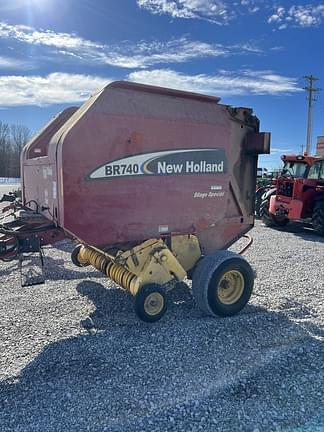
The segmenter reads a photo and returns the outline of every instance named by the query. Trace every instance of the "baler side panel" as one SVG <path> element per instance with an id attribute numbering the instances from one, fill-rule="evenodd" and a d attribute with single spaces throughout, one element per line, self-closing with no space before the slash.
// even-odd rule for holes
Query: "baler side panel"
<path id="1" fill-rule="evenodd" d="M 247 142 L 246 137 L 252 132 L 251 127 L 241 124 L 236 121 L 232 120 L 229 125 L 230 131 L 230 139 L 228 145 L 229 159 L 230 163 L 229 170 L 231 173 L 229 180 L 230 184 L 226 204 L 224 218 L 217 221 L 214 225 L 199 233 L 199 239 L 203 254 L 209 254 L 218 249 L 226 248 L 234 241 L 252 228 L 254 220 L 254 194 L 256 177 L 257 157 L 255 154 L 247 152 Z"/>
<path id="2" fill-rule="evenodd" d="M 197 233 L 204 253 L 223 248 L 253 226 L 253 208 L 257 154 L 260 149 L 258 140 L 247 142 L 248 135 L 258 132 L 258 122 L 251 117 L 251 111 L 243 109 L 233 109 L 217 103 L 218 99 L 205 96 L 135 84 L 114 83 L 92 97 L 68 119 L 50 140 L 47 157 L 34 159 L 32 164 L 24 162 L 28 171 L 28 188 L 32 189 L 28 196 L 46 207 L 47 200 L 51 212 L 58 212 L 56 219 L 61 227 L 88 244 L 99 246 L 141 242 L 147 239 L 175 233 Z M 170 171 L 158 172 L 147 171 L 152 157 L 156 154 L 175 154 Z M 128 160 L 141 160 L 140 173 L 111 173 L 112 168 L 121 160 Z M 195 157 L 200 158 L 198 171 L 186 171 L 179 167 L 194 162 L 194 150 L 199 150 Z M 206 171 L 201 164 L 209 162 L 208 153 L 213 163 L 220 156 L 219 170 Z M 56 194 L 49 195 L 49 190 L 55 191 L 52 183 L 56 182 Z M 176 171 L 175 157 L 179 163 Z"/>
<path id="3" fill-rule="evenodd" d="M 126 156 L 164 150 L 207 148 L 222 148 L 229 138 L 226 123 L 222 125 L 204 125 L 166 120 L 97 114 L 88 116 L 68 137 L 71 143 L 78 143 L 79 158 L 75 157 L 76 152 L 72 145 L 63 145 L 63 175 L 65 211 L 64 215 L 65 227 L 78 236 L 82 235 L 89 244 L 113 244 L 128 241 L 136 241 L 158 236 L 162 226 L 169 232 L 196 232 L 207 228 L 209 224 L 224 217 L 225 202 L 228 186 L 228 174 L 170 176 L 147 176 L 132 178 L 128 177 L 111 179 L 86 180 L 86 175 L 91 173 L 94 169 L 108 161 L 112 161 Z M 212 186 L 220 188 L 221 192 L 220 197 L 208 198 Z M 89 151 L 87 142 L 93 142 L 91 158 L 82 156 Z M 94 124 L 97 132 L 94 134 L 90 126 Z M 73 215 L 83 215 L 78 219 Z M 71 162 L 64 165 L 64 161 Z"/>

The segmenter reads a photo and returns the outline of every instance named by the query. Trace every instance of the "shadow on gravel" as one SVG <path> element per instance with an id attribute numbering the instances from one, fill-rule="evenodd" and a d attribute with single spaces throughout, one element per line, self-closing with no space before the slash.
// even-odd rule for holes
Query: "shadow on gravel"
<path id="1" fill-rule="evenodd" d="M 82 282 L 78 285 L 78 292 L 91 300 L 96 308 L 89 318 L 91 333 L 49 344 L 17 377 L 0 382 L 0 432 L 107 431 L 111 432 L 176 431 L 291 431 L 304 425 L 314 432 L 316 426 L 324 424 L 323 363 L 324 349 L 320 340 L 323 330 L 304 320 L 302 326 L 291 321 L 282 313 L 271 311 L 251 304 L 245 308 L 243 313 L 231 318 L 204 318 L 196 309 L 188 289 L 181 284 L 170 296 L 170 306 L 165 318 L 154 324 L 146 324 L 135 318 L 130 297 L 120 289 L 105 289 L 100 283 Z M 302 310 L 296 302 L 286 307 Z"/>
<path id="2" fill-rule="evenodd" d="M 45 257 L 45 265 L 46 279 L 51 280 L 70 280 L 85 279 L 93 277 L 100 278 L 106 278 L 102 273 L 90 266 L 89 267 L 79 268 L 75 267 L 74 266 L 75 270 L 71 270 L 65 266 L 67 260 L 61 259 L 53 259 L 51 256 L 47 255 Z"/>
<path id="3" fill-rule="evenodd" d="M 106 278 L 103 274 L 91 267 L 87 268 L 72 270 L 65 267 L 66 261 L 63 259 L 53 259 L 50 255 L 45 255 L 44 260 L 44 267 L 45 279 L 53 281 L 68 280 L 72 280 L 85 279 L 93 277 L 100 278 Z M 6 264 L 5 268 L 0 270 L 0 276 L 5 276 L 11 274 L 15 272 L 19 273 L 18 260 L 15 260 L 11 262 Z M 27 266 L 27 259 L 24 263 L 24 266 Z"/>
<path id="4" fill-rule="evenodd" d="M 50 248 L 54 248 L 65 252 L 71 253 L 74 247 L 74 245 L 72 241 L 68 239 L 55 243 L 54 245 L 50 246 Z"/>
<path id="5" fill-rule="evenodd" d="M 82 296 L 86 296 L 96 307 L 95 311 L 80 324 L 87 330 L 103 330 L 113 326 L 129 325 L 131 319 L 137 322 L 133 306 L 133 297 L 124 290 L 118 287 L 118 285 L 114 285 L 115 288 L 108 289 L 99 283 L 88 281 L 83 281 L 77 285 L 77 290 Z M 178 320 L 182 318 L 199 317 L 200 315 L 195 307 L 191 292 L 185 283 L 180 283 L 167 295 L 168 303 L 167 319 L 171 316 Z"/>
<path id="6" fill-rule="evenodd" d="M 324 237 L 317 235 L 316 234 L 312 228 L 302 223 L 298 222 L 290 222 L 289 224 L 284 227 L 269 227 L 263 226 L 263 228 L 268 229 L 273 229 L 280 232 L 286 232 L 291 233 L 307 241 L 317 242 L 320 243 L 324 243 Z"/>

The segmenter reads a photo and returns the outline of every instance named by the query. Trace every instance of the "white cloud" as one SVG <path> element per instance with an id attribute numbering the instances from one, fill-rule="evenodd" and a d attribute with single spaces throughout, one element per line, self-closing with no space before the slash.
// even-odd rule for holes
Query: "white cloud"
<path id="1" fill-rule="evenodd" d="M 272 51 L 282 51 L 286 49 L 282 46 L 273 46 L 273 47 L 269 49 Z"/>
<path id="2" fill-rule="evenodd" d="M 286 13 L 284 8 L 282 7 L 278 7 L 273 15 L 269 17 L 268 22 L 269 23 L 275 22 L 279 22 L 280 24 L 284 18 Z"/>
<path id="3" fill-rule="evenodd" d="M 138 6 L 149 11 L 154 14 L 167 14 L 174 18 L 194 19 L 201 19 L 211 21 L 218 24 L 225 24 L 229 22 L 233 16 L 233 12 L 231 12 L 231 8 L 228 7 L 224 1 L 220 0 L 137 0 Z"/>
<path id="4" fill-rule="evenodd" d="M 65 33 L 56 33 L 50 30 L 38 31 L 31 27 L 23 25 L 11 25 L 1 21 L 0 26 L 0 37 L 9 37 L 24 42 L 37 45 L 44 45 L 57 48 L 75 49 L 82 48 L 94 48 L 96 49 L 104 47 L 102 45 L 83 39 L 73 34 Z"/>
<path id="5" fill-rule="evenodd" d="M 57 73 L 53 73 L 44 77 L 38 76 L 17 76 L 13 75 L 7 76 L 0 76 L 0 107 L 35 105 L 42 106 L 63 103 L 79 103 L 84 101 L 92 94 L 109 83 L 112 79 L 107 79 L 95 76 L 77 74 Z"/>
<path id="6" fill-rule="evenodd" d="M 241 5 L 247 7 L 249 13 L 253 14 L 260 11 L 260 7 L 261 5 L 263 6 L 264 1 L 262 0 L 241 0 Z"/>
<path id="7" fill-rule="evenodd" d="M 271 147 L 271 154 L 285 154 L 294 153 L 294 149 L 292 148 L 287 147 L 283 148 L 279 147 Z"/>
<path id="8" fill-rule="evenodd" d="M 274 14 L 269 17 L 268 23 L 273 23 L 278 24 L 279 31 L 290 26 L 301 27 L 312 27 L 321 25 L 324 19 L 324 4 L 320 4 L 316 6 L 311 4 L 306 5 L 294 5 L 289 8 L 285 8 L 281 6 L 277 8 Z"/>
<path id="9" fill-rule="evenodd" d="M 324 16 L 324 4 L 316 6 L 311 5 L 303 6 L 293 6 L 289 9 L 288 14 L 291 18 L 292 17 L 296 24 L 303 27 L 316 26 L 322 23 Z"/>
<path id="10" fill-rule="evenodd" d="M 221 71 L 217 74 L 213 75 L 200 74 L 196 75 L 188 75 L 168 69 L 158 69 L 149 71 L 137 71 L 129 74 L 128 79 L 132 81 L 161 86 L 168 87 L 219 96 L 250 95 L 272 95 L 289 94 L 297 92 L 302 90 L 297 86 L 297 79 L 278 75 L 270 71 L 258 71 L 244 70 L 235 72 Z"/>
<path id="11" fill-rule="evenodd" d="M 106 45 L 84 39 L 74 34 L 64 33 L 57 33 L 50 30 L 36 30 L 28 26 L 16 25 L 11 25 L 0 21 L 0 38 L 6 38 L 15 40 L 24 43 L 39 46 L 47 49 L 54 50 L 53 61 L 57 62 L 58 54 L 75 61 L 82 61 L 90 64 L 109 65 L 124 68 L 144 68 L 165 63 L 179 63 L 188 61 L 197 58 L 215 57 L 251 53 L 257 53 L 262 50 L 248 43 L 229 46 L 214 43 L 212 44 L 204 42 L 191 40 L 186 37 L 182 37 L 178 39 L 173 39 L 165 42 L 161 41 L 141 41 L 134 43 L 127 41 L 121 42 L 118 46 L 114 45 Z"/>
<path id="12" fill-rule="evenodd" d="M 7 57 L 0 56 L 0 68 L 5 69 L 17 69 L 17 68 L 26 70 L 29 69 L 33 68 L 33 65 L 28 61 L 22 61 L 18 59 Z"/>
<path id="13" fill-rule="evenodd" d="M 324 3 L 317 4 L 293 5 L 290 7 L 278 6 L 279 1 L 273 0 L 136 0 L 139 7 L 157 15 L 168 15 L 173 18 L 192 19 L 202 19 L 222 25 L 228 24 L 233 19 L 246 14 L 252 15 L 264 10 L 274 9 L 274 13 L 268 18 L 268 23 L 278 24 L 280 30 L 289 26 L 307 27 L 318 26 L 323 22 L 324 16 Z"/>
<path id="14" fill-rule="evenodd" d="M 235 18 L 245 13 L 254 14 L 258 12 L 263 8 L 267 8 L 269 1 L 265 0 L 182 0 L 136 0 L 139 7 L 157 15 L 168 15 L 173 18 L 192 19 L 197 19 L 204 20 L 221 25 L 225 25 Z"/>
<path id="15" fill-rule="evenodd" d="M 187 75 L 168 69 L 158 69 L 149 71 L 141 70 L 130 73 L 125 78 L 130 81 L 184 90 L 217 96 L 254 95 L 271 95 L 290 94 L 302 90 L 297 85 L 296 79 L 278 75 L 270 71 L 259 71 L 243 70 L 234 72 L 220 71 L 214 75 L 199 74 L 195 75 Z M 40 106 L 67 103 L 81 103 L 91 95 L 111 82 L 111 78 L 78 74 L 60 73 L 56 72 L 45 76 L 18 76 L 14 75 L 0 76 L 0 108 L 12 106 L 24 106 L 33 105 Z"/>

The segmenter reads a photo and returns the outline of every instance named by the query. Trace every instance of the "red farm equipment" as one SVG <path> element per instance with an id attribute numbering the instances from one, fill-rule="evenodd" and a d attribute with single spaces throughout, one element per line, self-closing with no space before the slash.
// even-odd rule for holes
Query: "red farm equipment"
<path id="1" fill-rule="evenodd" d="M 267 226 L 284 226 L 291 220 L 311 221 L 313 228 L 317 234 L 324 235 L 324 158 L 298 155 L 300 156 L 282 156 L 284 166 L 280 176 L 274 182 L 272 186 L 263 194 L 260 209 L 262 220 Z"/>
<path id="2" fill-rule="evenodd" d="M 294 178 L 303 178 L 308 174 L 308 169 L 312 164 L 315 159 L 314 157 L 307 157 L 299 155 L 291 155 L 287 156 L 283 156 L 282 159 L 284 163 L 282 170 L 277 171 L 276 175 L 269 178 L 261 178 L 262 182 L 257 178 L 255 201 L 255 210 L 256 216 L 260 217 L 264 216 L 264 223 L 268 225 L 268 226 L 275 225 L 276 219 L 272 220 L 267 211 L 268 207 L 267 202 L 270 196 L 276 194 L 277 188 L 277 184 L 280 183 L 280 178 L 287 179 L 287 174 L 288 166 L 290 165 L 294 167 Z M 278 218 L 278 226 L 280 222 Z M 287 221 L 283 223 L 284 225 Z"/>
<path id="3" fill-rule="evenodd" d="M 157 321 L 166 311 L 166 292 L 185 277 L 192 278 L 193 293 L 199 307 L 208 315 L 230 316 L 240 311 L 250 299 L 255 276 L 248 262 L 241 255 L 225 250 L 250 230 L 254 223 L 254 199 L 258 153 L 269 153 L 270 134 L 259 132 L 259 122 L 250 109 L 232 107 L 220 104 L 219 98 L 126 82 L 114 82 L 93 96 L 80 108 L 69 108 L 58 115 L 24 148 L 22 156 L 22 203 L 15 201 L 8 205 L 0 227 L 0 260 L 10 260 L 30 252 L 39 252 L 44 245 L 53 243 L 67 237 L 77 242 L 71 258 L 78 267 L 92 265 L 133 295 L 136 314 L 145 321 Z"/>

